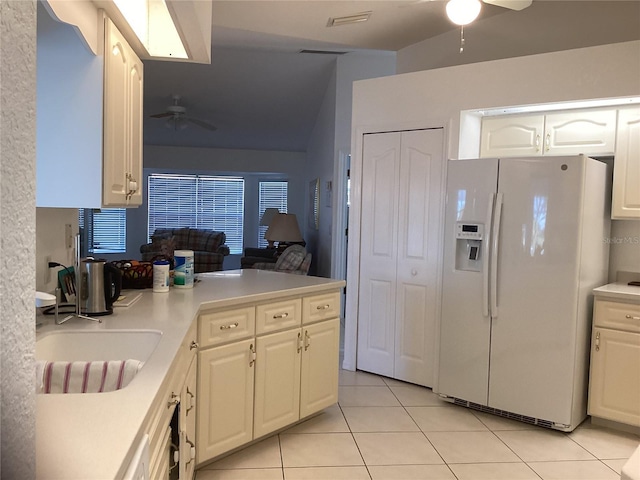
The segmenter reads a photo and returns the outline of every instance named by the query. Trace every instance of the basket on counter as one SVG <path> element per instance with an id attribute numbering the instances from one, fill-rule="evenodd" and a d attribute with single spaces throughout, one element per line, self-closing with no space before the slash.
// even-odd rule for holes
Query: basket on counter
<path id="1" fill-rule="evenodd" d="M 110 262 L 122 272 L 122 289 L 138 289 L 151 288 L 153 285 L 153 267 L 152 262 L 143 262 L 135 260 L 119 260 Z"/>

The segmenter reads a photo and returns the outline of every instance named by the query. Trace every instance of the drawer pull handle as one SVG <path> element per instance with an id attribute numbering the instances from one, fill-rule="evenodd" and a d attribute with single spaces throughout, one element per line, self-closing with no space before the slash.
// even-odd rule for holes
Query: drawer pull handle
<path id="1" fill-rule="evenodd" d="M 319 310 L 325 310 L 330 308 L 330 305 L 328 304 L 324 304 L 326 305 L 319 305 L 316 307 L 318 311 Z"/>
<path id="2" fill-rule="evenodd" d="M 297 337 L 297 352 L 300 353 L 302 349 L 302 339 L 301 334 L 302 333 L 298 332 Z"/>
<path id="3" fill-rule="evenodd" d="M 596 333 L 595 346 L 595 350 L 598 351 L 599 351 L 600 347 L 600 332 L 598 332 Z"/>
<path id="4" fill-rule="evenodd" d="M 220 330 L 225 330 L 237 328 L 239 325 L 239 323 L 238 322 L 234 322 L 234 323 L 226 325 L 222 325 L 220 326 Z"/>
<path id="5" fill-rule="evenodd" d="M 640 320 L 640 317 L 639 316 L 635 316 L 628 314 L 624 316 L 626 317 L 624 318 L 636 320 Z"/>
<path id="6" fill-rule="evenodd" d="M 305 339 L 304 348 L 306 352 L 310 346 L 311 338 L 308 333 L 309 332 L 305 330 Z"/>
<path id="7" fill-rule="evenodd" d="M 283 319 L 288 317 L 288 312 L 283 312 L 285 313 L 275 314 L 273 315 L 273 319 Z"/>
<path id="8" fill-rule="evenodd" d="M 189 348 L 190 348 L 190 350 L 198 349 L 199 348 L 199 344 L 195 341 L 192 341 Z"/>

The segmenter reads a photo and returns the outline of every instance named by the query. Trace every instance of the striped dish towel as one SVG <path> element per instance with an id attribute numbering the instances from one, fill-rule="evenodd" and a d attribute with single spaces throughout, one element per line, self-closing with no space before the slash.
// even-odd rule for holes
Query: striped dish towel
<path id="1" fill-rule="evenodd" d="M 57 361 L 37 361 L 36 366 L 36 393 L 96 393 L 113 391 L 126 387 L 142 367 L 144 362 L 132 359 L 127 360 L 107 361 L 79 361 L 75 362 Z"/>

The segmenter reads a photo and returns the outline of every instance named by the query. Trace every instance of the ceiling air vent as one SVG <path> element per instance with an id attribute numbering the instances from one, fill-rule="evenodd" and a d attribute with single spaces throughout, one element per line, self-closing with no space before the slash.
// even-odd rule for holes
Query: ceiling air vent
<path id="1" fill-rule="evenodd" d="M 306 49 L 302 49 L 297 53 L 304 54 L 329 55 L 343 55 L 349 52 L 345 51 L 336 51 L 322 50 Z"/>
<path id="2" fill-rule="evenodd" d="M 372 11 L 368 11 L 360 13 L 346 16 L 329 18 L 327 25 L 329 27 L 339 26 L 344 25 L 365 22 L 371 17 Z"/>

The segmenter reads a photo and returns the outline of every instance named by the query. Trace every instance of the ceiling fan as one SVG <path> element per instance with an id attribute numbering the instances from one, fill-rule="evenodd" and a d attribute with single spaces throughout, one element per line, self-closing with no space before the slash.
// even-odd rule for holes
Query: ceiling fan
<path id="1" fill-rule="evenodd" d="M 176 131 L 185 129 L 191 124 L 195 125 L 210 131 L 215 131 L 218 129 L 213 125 L 203 120 L 202 120 L 187 116 L 187 108 L 179 104 L 181 97 L 178 95 L 173 95 L 173 103 L 167 107 L 165 112 L 150 115 L 151 118 L 167 118 L 165 126 Z"/>
<path id="2" fill-rule="evenodd" d="M 520 11 L 528 7 L 532 4 L 533 0 L 448 0 L 446 4 L 446 12 L 447 16 L 451 22 L 461 27 L 460 38 L 460 47 L 459 52 L 463 54 L 465 45 L 464 32 L 464 26 L 473 22 L 478 16 L 481 9 L 482 3 L 490 4 L 512 10 Z M 435 0 L 417 0 L 413 3 L 420 3 L 429 2 Z"/>

